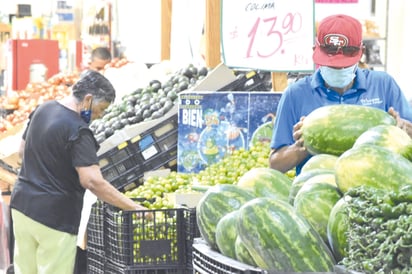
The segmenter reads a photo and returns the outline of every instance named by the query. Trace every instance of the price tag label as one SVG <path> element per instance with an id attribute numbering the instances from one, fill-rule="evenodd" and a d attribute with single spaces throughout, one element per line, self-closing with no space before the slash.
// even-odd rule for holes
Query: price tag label
<path id="1" fill-rule="evenodd" d="M 312 57 L 315 33 L 314 22 L 314 1 L 308 0 L 221 0 L 221 39 L 223 59 L 226 66 L 234 68 L 248 68 L 272 71 L 308 71 L 314 69 Z"/>

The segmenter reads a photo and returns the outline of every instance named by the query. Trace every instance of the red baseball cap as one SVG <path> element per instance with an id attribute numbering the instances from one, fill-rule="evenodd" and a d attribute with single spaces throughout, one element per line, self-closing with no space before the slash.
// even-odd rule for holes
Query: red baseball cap
<path id="1" fill-rule="evenodd" d="M 338 14 L 336 15 L 328 16 L 321 21 L 318 28 L 313 55 L 313 60 L 316 64 L 321 66 L 342 67 L 347 67 L 356 64 L 360 59 L 362 55 L 362 25 L 358 20 L 350 16 L 342 14 Z M 343 53 L 343 50 L 353 51 L 346 54 Z M 335 52 L 331 53 L 326 52 L 328 49 Z M 355 48 L 359 48 L 358 52 Z M 353 48 L 346 48 L 348 47 L 355 47 Z"/>

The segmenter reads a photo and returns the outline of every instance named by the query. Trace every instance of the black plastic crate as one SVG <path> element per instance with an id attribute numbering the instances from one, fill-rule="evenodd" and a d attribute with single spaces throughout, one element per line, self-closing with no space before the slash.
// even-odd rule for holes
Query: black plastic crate
<path id="1" fill-rule="evenodd" d="M 177 170 L 177 144 L 175 144 L 170 150 L 162 152 L 155 157 L 149 160 L 144 163 L 144 167 L 145 171 L 151 171 L 165 168 L 169 168 L 170 170 L 175 171 Z"/>
<path id="2" fill-rule="evenodd" d="M 122 161 L 112 165 L 105 169 L 100 169 L 102 170 L 102 174 L 105 179 L 111 183 L 112 183 L 119 179 L 124 178 L 124 174 L 140 166 L 141 168 L 141 164 L 136 163 L 135 160 L 135 156 L 126 159 Z"/>
<path id="3" fill-rule="evenodd" d="M 129 190 L 136 188 L 144 182 L 144 173 L 150 171 L 165 168 L 171 169 L 173 171 L 177 170 L 177 148 L 178 126 L 177 111 L 175 114 L 156 124 L 153 120 L 153 126 L 149 128 L 134 134 L 130 132 L 128 134 L 131 138 L 99 156 L 99 164 L 102 171 L 103 177 L 119 190 L 123 192 Z"/>
<path id="4" fill-rule="evenodd" d="M 204 241 L 195 239 L 195 243 L 193 245 L 193 251 L 192 255 L 193 267 L 194 272 L 202 274 L 208 274 L 212 273 L 217 274 L 261 274 L 266 272 L 258 268 L 244 264 L 238 261 L 225 256 L 211 249 Z"/>
<path id="5" fill-rule="evenodd" d="M 110 183 L 119 190 L 123 192 L 133 189 L 139 186 L 144 183 L 144 177 L 145 167 L 142 165 L 135 165 L 135 166 L 126 171 L 120 175 L 114 180 Z"/>
<path id="6" fill-rule="evenodd" d="M 169 169 L 172 171 L 177 171 L 177 143 L 175 147 L 171 147 L 170 150 L 162 152 L 158 154 L 150 159 L 146 161 L 141 161 L 143 164 L 136 165 L 119 176 L 114 180 L 110 183 L 114 186 L 119 190 L 123 192 L 134 189 L 144 183 L 144 173 L 148 171 L 152 171 L 162 169 Z"/>
<path id="7" fill-rule="evenodd" d="M 198 225 L 197 226 L 196 213 L 196 208 L 185 208 L 186 231 L 186 233 L 187 240 L 189 240 L 193 242 L 195 238 L 197 238 L 201 237 L 200 231 Z"/>
<path id="8" fill-rule="evenodd" d="M 128 141 L 122 143 L 101 155 L 99 157 L 99 165 L 102 171 L 104 178 L 110 182 L 114 181 L 119 176 L 139 163 L 135 161 L 136 158 L 134 150 L 128 146 Z"/>
<path id="9" fill-rule="evenodd" d="M 116 263 L 108 262 L 106 266 L 106 273 L 115 274 L 190 274 L 194 273 L 189 271 L 181 267 L 169 267 L 162 269 L 157 268 L 153 269 L 149 268 L 143 268 L 145 269 L 135 267 L 133 266 L 121 266 L 114 264 Z"/>
<path id="10" fill-rule="evenodd" d="M 136 155 L 136 161 L 139 163 L 146 161 L 164 152 L 176 149 L 177 145 L 178 119 L 176 114 L 158 124 L 156 124 L 151 128 L 136 135 L 128 140 L 128 146 Z"/>
<path id="11" fill-rule="evenodd" d="M 92 247 L 88 247 L 87 250 L 87 273 L 90 274 L 104 274 L 108 272 L 105 272 L 106 259 L 104 251 L 99 249 L 95 249 Z"/>
<path id="12" fill-rule="evenodd" d="M 237 77 L 237 79 L 230 83 L 218 89 L 217 91 L 268 91 L 268 90 L 264 81 L 264 79 L 260 76 L 258 72 L 254 71 L 250 71 L 246 73 L 240 73 Z"/>
<path id="13" fill-rule="evenodd" d="M 104 229 L 104 202 L 98 200 L 92 205 L 86 231 L 87 235 L 87 247 L 95 250 L 99 250 L 104 251 L 104 239 L 103 235 Z"/>
<path id="14" fill-rule="evenodd" d="M 133 267 L 137 269 L 172 269 L 185 268 L 185 228 L 184 209 L 180 208 L 174 209 L 167 209 L 136 211 L 121 211 L 111 205 L 107 205 L 105 209 L 105 230 L 104 234 L 105 242 L 105 254 L 107 259 L 111 262 L 122 268 L 129 267 Z M 153 218 L 147 218 L 144 214 L 150 212 Z"/>
<path id="15" fill-rule="evenodd" d="M 194 240 L 197 238 L 201 237 L 201 235 L 197 224 L 196 217 L 196 208 L 185 208 L 185 220 L 186 224 L 185 228 L 186 234 L 185 232 L 186 240 L 186 266 L 187 270 L 193 270 L 193 264 L 192 260 L 193 254 L 193 248 Z"/>

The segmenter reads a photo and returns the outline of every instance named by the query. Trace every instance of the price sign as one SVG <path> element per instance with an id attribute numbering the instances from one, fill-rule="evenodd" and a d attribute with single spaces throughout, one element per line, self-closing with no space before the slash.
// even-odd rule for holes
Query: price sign
<path id="1" fill-rule="evenodd" d="M 313 70 L 314 66 L 312 59 L 315 32 L 314 27 L 314 2 L 309 0 L 221 0 L 221 39 L 223 59 L 226 66 L 234 68 L 250 68 L 271 71 L 304 71 Z"/>

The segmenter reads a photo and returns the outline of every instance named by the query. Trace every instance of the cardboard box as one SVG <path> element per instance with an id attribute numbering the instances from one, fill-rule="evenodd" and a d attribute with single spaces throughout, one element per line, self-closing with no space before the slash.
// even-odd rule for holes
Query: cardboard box
<path id="1" fill-rule="evenodd" d="M 170 203 L 174 205 L 175 208 L 182 207 L 180 206 L 185 206 L 189 208 L 196 208 L 197 205 L 201 198 L 203 197 L 204 193 L 165 193 L 165 195 Z"/>
<path id="2" fill-rule="evenodd" d="M 192 91 L 179 94 L 178 125 L 178 172 L 197 172 L 229 155 L 235 150 L 242 148 L 247 150 L 255 142 L 268 142 L 268 147 L 271 139 L 273 124 L 281 93 L 277 92 L 195 92 Z"/>

